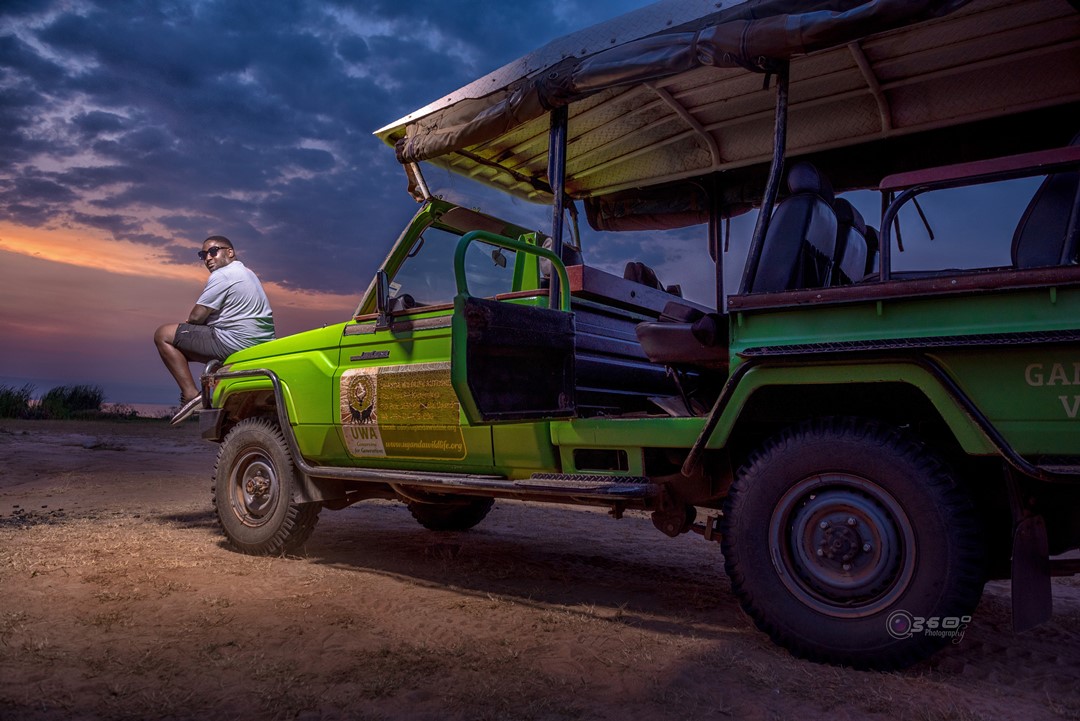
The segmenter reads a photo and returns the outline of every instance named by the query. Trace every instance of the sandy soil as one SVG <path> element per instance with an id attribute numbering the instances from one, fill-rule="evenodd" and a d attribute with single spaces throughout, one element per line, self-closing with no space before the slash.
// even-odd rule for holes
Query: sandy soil
<path id="1" fill-rule="evenodd" d="M 485 522 L 469 533 L 433 533 L 418 526 L 400 503 L 368 502 L 338 512 L 325 511 L 301 558 L 251 558 L 226 549 L 209 502 L 209 478 L 217 448 L 199 439 L 193 423 L 174 429 L 161 422 L 87 423 L 0 421 L 0 719 L 198 718 L 361 719 L 942 719 L 1080 719 L 1080 578 L 1055 579 L 1055 616 L 1051 623 L 1019 636 L 1009 629 L 1008 584 L 991 583 L 963 639 L 930 661 L 898 674 L 859 672 L 795 660 L 753 628 L 730 593 L 718 546 L 693 535 L 672 539 L 660 535 L 642 515 L 613 521 L 600 511 L 500 501 Z"/>

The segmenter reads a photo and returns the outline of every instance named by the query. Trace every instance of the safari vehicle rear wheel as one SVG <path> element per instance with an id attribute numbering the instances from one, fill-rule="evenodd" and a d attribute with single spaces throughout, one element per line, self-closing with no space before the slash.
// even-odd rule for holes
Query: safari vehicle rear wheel
<path id="1" fill-rule="evenodd" d="M 751 457 L 740 471 L 725 505 L 722 542 L 726 570 L 741 604 L 759 628 L 798 657 L 877 670 L 899 668 L 920 660 L 951 641 L 959 640 L 981 595 L 984 573 L 976 515 L 971 501 L 936 455 L 906 432 L 873 421 L 849 418 L 811 421 L 782 432 Z"/>
<path id="2" fill-rule="evenodd" d="M 277 424 L 264 418 L 249 418 L 238 423 L 226 436 L 219 451 L 214 473 L 213 500 L 221 526 L 232 546 L 244 553 L 254 555 L 275 555 L 293 551 L 302 546 L 314 529 L 322 503 L 297 503 L 292 500 L 296 471 L 286 440 Z"/>
<path id="3" fill-rule="evenodd" d="M 410 501 L 407 505 L 412 516 L 425 528 L 436 531 L 462 531 L 470 529 L 478 524 L 487 516 L 494 504 L 494 500 L 490 498 L 468 498 L 464 497 L 459 500 L 437 503 L 425 503 Z"/>

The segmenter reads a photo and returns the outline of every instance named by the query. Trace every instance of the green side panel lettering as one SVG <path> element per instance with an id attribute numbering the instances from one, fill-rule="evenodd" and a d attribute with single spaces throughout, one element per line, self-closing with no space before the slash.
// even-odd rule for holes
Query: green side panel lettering
<path id="1" fill-rule="evenodd" d="M 942 353 L 937 358 L 967 394 L 1018 453 L 1025 454 L 1073 455 L 1080 453 L 1080 350 L 1029 347 L 1001 349 L 990 360 L 985 355 L 962 352 Z"/>

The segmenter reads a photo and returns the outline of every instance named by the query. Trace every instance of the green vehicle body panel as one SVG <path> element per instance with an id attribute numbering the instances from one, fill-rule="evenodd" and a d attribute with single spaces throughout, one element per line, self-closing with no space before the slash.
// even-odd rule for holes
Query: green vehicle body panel
<path id="1" fill-rule="evenodd" d="M 790 387 L 795 394 L 800 387 L 816 385 L 846 385 L 852 394 L 862 393 L 859 384 L 901 383 L 911 386 L 923 394 L 940 414 L 962 448 L 970 454 L 987 454 L 995 452 L 993 445 L 972 420 L 932 375 L 919 366 L 900 362 L 863 362 L 831 365 L 820 364 L 754 368 L 748 372 L 733 395 L 732 400 L 708 446 L 716 449 L 724 445 L 738 421 L 741 410 L 756 391 L 767 386 Z"/>
<path id="2" fill-rule="evenodd" d="M 450 384 L 450 310 L 414 316 L 413 321 L 436 321 L 435 328 L 406 331 L 375 327 L 374 320 L 348 324 L 373 330 L 363 334 L 342 336 L 339 365 L 334 376 L 334 397 L 332 406 L 340 412 L 334 420 L 353 464 L 378 466 L 386 461 L 403 460 L 433 461 L 438 468 L 490 467 L 493 461 L 490 429 L 465 424 Z M 379 415 L 353 424 L 350 417 L 355 410 Z M 375 423 L 382 446 L 375 442 Z"/>
<path id="3" fill-rule="evenodd" d="M 1080 426 L 1080 351 L 1054 348 L 1033 348 L 1029 349 L 998 349 L 990 360 L 985 354 L 963 353 L 941 354 L 941 363 L 1015 450 L 1024 455 L 1074 455 L 1078 452 L 1077 438 Z"/>
<path id="4" fill-rule="evenodd" d="M 308 458 L 340 458 L 345 452 L 331 432 L 332 408 L 331 401 L 332 379 L 337 367 L 340 339 L 345 324 L 337 324 L 286 337 L 250 348 L 232 355 L 226 360 L 231 370 L 245 370 L 272 367 L 282 380 L 287 409 L 301 452 Z M 215 388 L 213 404 L 217 407 L 227 405 L 230 397 L 253 392 L 273 390 L 269 379 L 246 378 L 224 381 Z"/>
<path id="5" fill-rule="evenodd" d="M 309 462 L 330 465 L 494 473 L 520 479 L 537 472 L 575 472 L 574 448 L 625 449 L 628 467 L 615 475 L 644 474 L 641 448 L 691 448 L 703 429 L 705 417 L 602 417 L 487 425 L 469 423 L 469 398 L 452 378 L 464 369 L 463 343 L 452 341 L 458 316 L 450 305 L 408 314 L 407 323 L 376 328 L 373 286 L 362 301 L 357 319 L 284 338 L 234 354 L 227 362 L 231 370 L 270 368 L 281 378 L 288 412 L 300 450 Z M 729 442 L 754 394 L 765 388 L 790 388 L 792 394 L 813 385 L 838 385 L 860 394 L 859 384 L 906 384 L 933 405 L 963 450 L 970 455 L 992 455 L 999 451 L 970 415 L 930 372 L 898 351 L 884 358 L 855 354 L 833 359 L 783 358 L 784 350 L 819 344 L 852 344 L 915 339 L 985 336 L 1071 329 L 1080 315 L 1080 288 L 1042 288 L 1001 289 L 993 292 L 824 303 L 815 306 L 745 309 L 729 315 L 731 372 L 762 347 L 780 355 L 748 370 L 731 392 L 706 449 L 723 449 Z M 1022 454 L 1074 454 L 1080 403 L 1080 353 L 1068 348 L 1015 344 L 995 348 L 935 347 L 923 353 L 942 368 L 1015 450 Z M 507 238 L 488 233 L 472 233 L 459 242 L 455 271 L 459 306 L 469 287 L 460 258 L 467 244 L 477 239 L 515 251 L 513 291 L 539 288 L 536 257 L 554 257 L 536 245 L 536 235 Z M 392 278 L 422 232 L 455 206 L 434 200 L 420 208 L 383 265 Z M 269 379 L 224 379 L 215 390 L 213 405 L 222 408 L 233 395 L 272 389 Z M 375 385 L 382 400 L 378 412 L 379 447 L 370 446 L 362 417 Z M 547 307 L 547 296 L 515 297 L 507 302 Z M 564 288 L 569 285 L 561 261 L 554 261 Z M 568 295 L 559 301 L 564 310 L 569 304 Z"/>
<path id="6" fill-rule="evenodd" d="M 964 339 L 928 351 L 1013 448 L 1021 454 L 1076 454 L 1080 395 L 1080 350 L 1028 343 L 1019 335 L 1073 329 L 1080 314 L 1080 287 L 1049 288 L 1001 289 L 977 294 L 895 299 L 779 310 L 734 313 L 731 331 L 733 356 L 756 348 L 869 341 L 944 338 Z M 924 380 L 917 384 L 944 417 L 949 405 L 935 389 L 940 383 Z M 970 426 L 972 421 L 949 422 L 966 451 L 977 452 L 969 440 L 978 434 L 962 434 L 959 425 Z M 968 344 L 980 337 L 985 339 L 982 346 Z"/>
<path id="7" fill-rule="evenodd" d="M 978 455 L 996 452 L 992 444 L 964 411 L 926 370 L 914 365 L 901 363 L 857 363 L 832 364 L 792 365 L 759 367 L 749 370 L 737 387 L 706 447 L 710 449 L 724 449 L 736 427 L 743 411 L 755 392 L 767 387 L 790 387 L 795 394 L 799 388 L 815 385 L 847 385 L 853 394 L 859 393 L 858 384 L 904 383 L 923 393 L 938 411 L 966 452 Z M 700 434 L 705 422 L 703 417 L 688 418 L 612 419 L 585 419 L 552 423 L 552 441 L 556 446 L 614 448 L 654 447 L 659 448 L 689 448 Z"/>

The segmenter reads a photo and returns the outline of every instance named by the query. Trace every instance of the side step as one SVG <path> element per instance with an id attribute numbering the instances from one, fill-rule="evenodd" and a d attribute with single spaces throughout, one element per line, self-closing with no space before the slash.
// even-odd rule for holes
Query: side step
<path id="1" fill-rule="evenodd" d="M 628 501 L 643 500 L 659 494 L 661 487 L 641 477 L 565 474 L 535 474 L 527 479 L 511 480 L 488 477 L 465 477 L 448 474 L 418 474 L 407 480 L 395 479 L 397 485 L 436 491 L 449 492 L 453 491 L 496 492 L 525 498 L 529 497 L 555 499 L 562 498 L 582 500 L 611 501 Z"/>
<path id="2" fill-rule="evenodd" d="M 515 486 L 532 491 L 558 493 L 575 496 L 604 497 L 617 497 L 621 499 L 643 499 L 659 494 L 659 486 L 642 477 L 614 476 L 579 474 L 542 474 L 534 474 L 528 479 L 513 482 Z"/>
<path id="3" fill-rule="evenodd" d="M 307 478 L 356 482 L 371 482 L 444 493 L 466 492 L 499 493 L 522 497 L 570 498 L 582 500 L 617 501 L 643 500 L 660 494 L 660 486 L 651 482 L 646 477 L 572 474 L 535 474 L 527 479 L 511 480 L 501 476 L 343 467 L 312 466 L 298 463 Z M 309 500 L 321 500 L 314 493 Z"/>

